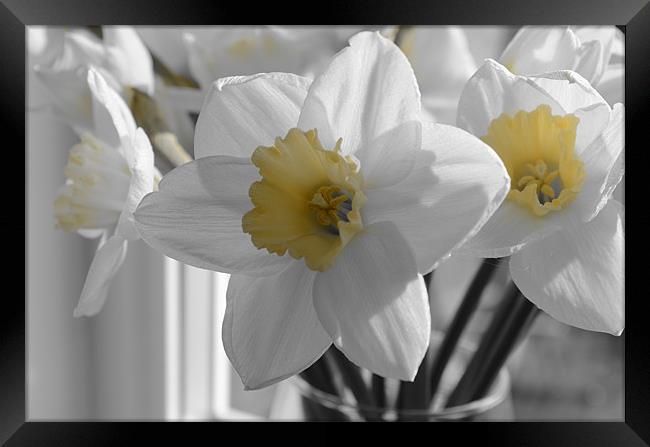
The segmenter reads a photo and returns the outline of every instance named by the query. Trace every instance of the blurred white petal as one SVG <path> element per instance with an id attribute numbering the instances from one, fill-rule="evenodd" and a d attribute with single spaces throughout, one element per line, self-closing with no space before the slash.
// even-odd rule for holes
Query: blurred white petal
<path id="1" fill-rule="evenodd" d="M 77 132 L 93 130 L 92 99 L 86 80 L 88 71 L 84 66 L 67 70 L 55 70 L 45 67 L 35 67 L 34 71 L 37 77 L 43 84 L 52 98 L 52 104 L 55 108 L 53 115 L 56 119 L 61 119 L 73 127 Z"/>
<path id="2" fill-rule="evenodd" d="M 134 136 L 133 140 L 129 142 L 134 159 L 133 165 L 130 167 L 131 171 L 131 176 L 128 195 L 125 202 L 119 221 L 117 230 L 128 239 L 138 239 L 139 235 L 134 225 L 133 214 L 136 208 L 144 196 L 153 191 L 154 181 L 154 157 L 152 148 L 148 137 L 142 129 L 138 128 Z"/>
<path id="3" fill-rule="evenodd" d="M 129 166 L 134 164 L 134 159 L 133 148 L 131 142 L 135 136 L 136 124 L 130 109 L 116 91 L 109 87 L 103 77 L 93 69 L 89 69 L 88 74 L 87 83 L 93 95 L 93 116 L 95 124 L 95 132 L 99 138 L 116 147 L 121 147 L 123 155 L 126 159 Z"/>
<path id="4" fill-rule="evenodd" d="M 153 62 L 149 52 L 133 27 L 127 27 L 105 26 L 103 29 L 103 38 L 104 42 L 107 47 L 107 64 L 116 75 L 122 84 L 137 88 L 152 96 L 154 89 Z"/>
<path id="5" fill-rule="evenodd" d="M 531 27 L 525 26 L 520 29 L 499 58 L 500 62 L 514 73 L 524 75 L 532 75 L 573 68 L 577 62 L 578 58 L 577 53 L 581 43 L 569 27 Z"/>
<path id="6" fill-rule="evenodd" d="M 127 246 L 127 241 L 119 235 L 114 235 L 106 240 L 98 249 L 94 257 L 88 272 L 79 302 L 73 313 L 74 317 L 87 316 L 92 316 L 98 313 L 103 306 L 107 296 L 110 281 L 116 273 L 123 262 L 126 254 Z"/>
<path id="7" fill-rule="evenodd" d="M 400 42 L 400 47 L 409 59 L 415 73 L 422 96 L 423 106 L 428 109 L 435 117 L 437 122 L 455 124 L 456 108 L 463 86 L 475 71 L 477 67 L 470 50 L 468 41 L 462 28 L 451 26 L 417 26 L 404 32 Z"/>
<path id="8" fill-rule="evenodd" d="M 597 87 L 602 96 L 612 106 L 617 103 L 624 103 L 624 97 L 625 79 L 624 75 L 625 71 L 624 64 L 610 64 L 601 79 Z"/>
<path id="9" fill-rule="evenodd" d="M 148 49 L 154 54 L 168 67 L 174 72 L 185 76 L 189 75 L 188 58 L 187 51 L 183 41 L 183 33 L 187 31 L 187 28 L 181 27 L 172 27 L 154 26 L 150 27 L 142 26 L 136 26 L 135 29 Z"/>
<path id="10" fill-rule="evenodd" d="M 189 59 L 189 66 L 194 78 L 200 83 L 203 88 L 208 88 L 213 81 L 219 78 L 238 75 L 252 75 L 257 73 L 286 72 L 307 76 L 313 75 L 321 71 L 328 59 L 344 46 L 345 40 L 356 29 L 347 27 L 288 27 L 274 26 L 220 27 L 192 27 L 183 32 Z"/>
<path id="11" fill-rule="evenodd" d="M 31 63 L 46 66 L 52 63 L 63 52 L 64 34 L 64 30 L 61 28 L 46 26 L 28 26 L 26 43 Z"/>

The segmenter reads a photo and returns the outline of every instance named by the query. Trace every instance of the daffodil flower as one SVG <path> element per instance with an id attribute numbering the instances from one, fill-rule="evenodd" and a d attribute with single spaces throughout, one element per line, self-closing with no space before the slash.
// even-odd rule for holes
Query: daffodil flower
<path id="1" fill-rule="evenodd" d="M 498 60 L 513 73 L 523 75 L 533 75 L 561 70 L 573 70 L 589 81 L 611 105 L 623 101 L 624 74 L 623 55 L 623 33 L 614 26 L 588 27 L 526 27 L 521 28 L 505 49 Z"/>
<path id="2" fill-rule="evenodd" d="M 168 173 L 160 183 L 160 191 L 146 196 L 135 211 L 136 224 L 144 240 L 166 255 L 191 265 L 232 274 L 228 287 L 223 336 L 225 351 L 248 389 L 264 387 L 302 371 L 319 358 L 332 343 L 353 362 L 383 376 L 412 381 L 429 343 L 430 313 L 422 277 L 483 224 L 506 195 L 510 179 L 498 157 L 480 140 L 454 127 L 420 122 L 420 93 L 411 68 L 401 51 L 389 40 L 376 33 L 358 33 L 314 81 L 294 74 L 272 73 L 221 79 L 213 84 L 198 119 L 194 145 L 199 158 Z"/>
<path id="3" fill-rule="evenodd" d="M 107 296 L 110 281 L 121 265 L 126 254 L 128 241 L 140 238 L 133 223 L 133 212 L 143 196 L 153 190 L 156 171 L 153 165 L 153 152 L 148 138 L 141 128 L 137 128 L 130 111 L 118 93 L 111 89 L 101 75 L 93 69 L 88 70 L 87 83 L 92 94 L 92 108 L 96 125 L 94 133 L 83 132 L 80 143 L 71 149 L 65 170 L 66 182 L 55 202 L 55 215 L 57 219 L 57 226 L 67 231 L 76 231 L 87 237 L 101 237 L 100 243 L 87 275 L 78 306 L 74 311 L 74 316 L 90 316 L 99 312 Z"/>
<path id="4" fill-rule="evenodd" d="M 79 132 L 93 130 L 92 96 L 86 81 L 88 70 L 91 67 L 101 74 L 108 84 L 124 97 L 128 96 L 128 88 L 136 88 L 150 95 L 154 93 L 154 77 L 151 56 L 133 28 L 127 27 L 103 27 L 103 40 L 84 29 L 76 29 L 68 31 L 61 29 L 50 29 L 46 35 L 41 32 L 31 32 L 28 38 L 34 40 L 32 46 L 37 53 L 41 55 L 39 64 L 34 67 L 36 75 L 51 94 L 53 107 L 57 116 L 63 119 Z M 50 45 L 40 40 L 51 39 Z"/>
<path id="5" fill-rule="evenodd" d="M 202 29 L 197 27 L 163 26 L 135 26 L 134 28 L 148 49 L 170 69 L 175 73 L 188 77 L 192 75 L 189 69 L 188 52 L 184 40 L 184 36 L 186 33 Z"/>
<path id="6" fill-rule="evenodd" d="M 286 71 L 303 75 L 310 75 L 322 69 L 322 64 L 343 47 L 350 36 L 361 29 L 357 27 L 288 27 L 269 26 L 265 27 L 195 27 L 183 33 L 189 59 L 189 68 L 194 77 L 204 89 L 209 88 L 215 79 L 235 75 L 250 75 L 263 72 Z"/>
<path id="7" fill-rule="evenodd" d="M 455 26 L 408 27 L 402 31 L 399 43 L 400 47 L 407 57 L 413 68 L 422 94 L 422 104 L 425 111 L 438 122 L 449 124 L 455 124 L 458 99 L 465 84 L 477 68 L 474 58 L 469 48 L 469 42 L 462 28 Z"/>
<path id="8" fill-rule="evenodd" d="M 624 122 L 624 107 L 617 103 L 612 109 L 598 92 L 579 74 L 569 71 L 561 71 L 530 77 L 515 75 L 495 61 L 488 59 L 467 84 L 460 98 L 458 114 L 458 124 L 490 145 L 502 159 L 512 180 L 507 198 L 477 235 L 465 244 L 463 251 L 486 257 L 510 256 L 510 271 L 513 281 L 530 301 L 559 321 L 585 329 L 620 334 L 624 328 L 623 225 L 623 205 L 610 197 L 623 176 Z"/>

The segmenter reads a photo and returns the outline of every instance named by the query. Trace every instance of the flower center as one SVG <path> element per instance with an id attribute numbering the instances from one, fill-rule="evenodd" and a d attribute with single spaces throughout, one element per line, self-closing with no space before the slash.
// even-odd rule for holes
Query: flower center
<path id="1" fill-rule="evenodd" d="M 54 204 L 57 227 L 67 231 L 73 231 L 81 229 L 93 229 L 108 228 L 117 223 L 129 190 L 131 173 L 123 156 L 116 150 L 104 147 L 101 143 L 88 134 L 83 134 L 81 138 L 81 142 L 73 147 L 70 151 L 67 164 L 65 168 L 66 183 L 61 190 Z"/>
<path id="2" fill-rule="evenodd" d="M 308 205 L 311 210 L 315 212 L 317 222 L 321 225 L 325 226 L 333 234 L 339 234 L 338 229 L 338 223 L 341 221 L 349 223 L 348 214 L 352 209 L 352 199 L 339 186 L 335 185 L 323 186 L 319 188 Z"/>
<path id="3" fill-rule="evenodd" d="M 363 179 L 354 160 L 340 154 L 341 138 L 332 150 L 325 150 L 318 139 L 316 129 L 305 132 L 295 128 L 289 131 L 284 139 L 277 137 L 273 147 L 257 147 L 252 156 L 252 161 L 258 168 L 262 179 L 253 183 L 250 188 L 249 195 L 254 208 L 242 217 L 242 230 L 251 235 L 251 240 L 256 247 L 281 256 L 287 252 L 295 259 L 303 258 L 310 269 L 317 271 L 325 271 L 332 265 L 337 255 L 353 237 L 363 228 L 360 211 L 366 199 L 363 193 Z"/>
<path id="4" fill-rule="evenodd" d="M 501 158 L 511 178 L 511 189 L 507 198 L 530 210 L 535 216 L 542 217 L 552 211 L 558 211 L 564 208 L 575 199 L 581 189 L 585 176 L 584 165 L 575 153 L 575 139 L 579 119 L 571 114 L 560 116 L 551 115 L 551 108 L 547 105 L 541 105 L 531 112 L 519 111 L 513 116 L 503 114 L 491 122 L 487 134 L 480 138 L 493 148 Z"/>

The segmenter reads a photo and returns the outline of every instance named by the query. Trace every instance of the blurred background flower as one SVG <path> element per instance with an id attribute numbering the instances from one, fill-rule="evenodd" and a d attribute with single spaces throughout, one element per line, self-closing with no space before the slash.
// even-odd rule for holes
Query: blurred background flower
<path id="1" fill-rule="evenodd" d="M 614 26 L 603 26 L 599 27 L 522 27 L 512 39 L 499 58 L 499 61 L 515 74 L 532 75 L 559 70 L 574 70 L 588 80 L 612 106 L 616 103 L 623 102 L 624 76 L 624 34 Z"/>
<path id="2" fill-rule="evenodd" d="M 92 316 L 100 311 L 106 299 L 111 280 L 123 263 L 129 242 L 140 238 L 133 225 L 133 211 L 144 195 L 152 191 L 160 176 L 154 166 L 152 147 L 142 128 L 137 128 L 128 108 L 118 93 L 111 89 L 98 72 L 91 68 L 88 72 L 88 84 L 92 93 L 93 109 L 96 125 L 94 132 L 80 134 L 81 142 L 71 149 L 65 171 L 66 182 L 54 204 L 58 227 L 66 231 L 76 231 L 87 237 L 101 237 L 97 251 L 90 266 L 78 305 L 74 311 L 74 316 Z"/>

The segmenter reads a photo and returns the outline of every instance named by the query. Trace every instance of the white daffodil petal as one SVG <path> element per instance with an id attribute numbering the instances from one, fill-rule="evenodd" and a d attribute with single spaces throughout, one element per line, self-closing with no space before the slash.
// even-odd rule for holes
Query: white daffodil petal
<path id="1" fill-rule="evenodd" d="M 89 69 L 87 81 L 93 96 L 93 113 L 97 132 L 101 138 L 111 145 L 115 146 L 122 145 L 123 153 L 129 166 L 134 165 L 134 155 L 132 151 L 132 144 L 128 143 L 134 138 L 136 129 L 136 123 L 130 110 L 124 101 L 117 92 L 108 86 L 104 78 L 94 69 Z"/>
<path id="2" fill-rule="evenodd" d="M 189 70 L 193 77 L 200 85 L 202 89 L 207 89 L 215 79 L 211 65 L 214 64 L 208 48 L 192 33 L 183 32 L 183 42 L 186 49 Z"/>
<path id="3" fill-rule="evenodd" d="M 107 296 L 110 281 L 117 271 L 123 262 L 126 254 L 128 242 L 119 235 L 114 235 L 106 240 L 98 249 L 89 269 L 79 302 L 73 313 L 74 317 L 85 316 L 92 316 L 98 313 L 103 306 Z"/>
<path id="4" fill-rule="evenodd" d="M 569 231 L 558 232 L 541 241 L 529 245 L 511 258 L 510 269 L 513 281 L 530 301 L 559 321 L 584 329 L 620 335 L 624 327 L 624 238 L 622 206 L 613 199 L 592 221 Z"/>
<path id="5" fill-rule="evenodd" d="M 122 84 L 137 88 L 145 92 L 149 95 L 153 95 L 154 89 L 154 79 L 153 64 L 151 56 L 149 52 L 133 27 L 118 26 L 107 26 L 103 28 L 103 39 L 109 50 L 107 53 L 109 67 L 117 76 Z"/>
<path id="6" fill-rule="evenodd" d="M 615 56 L 617 57 L 624 58 L 625 54 L 625 36 L 622 31 L 617 28 L 616 27 L 614 39 L 612 43 L 611 56 Z"/>
<path id="7" fill-rule="evenodd" d="M 55 68 L 61 68 L 64 66 L 68 68 L 81 65 L 91 65 L 100 67 L 104 66 L 106 54 L 106 47 L 98 37 L 87 30 L 76 29 L 65 33 L 64 40 L 64 45 L 65 49 L 63 57 L 55 63 Z"/>
<path id="8" fill-rule="evenodd" d="M 131 151 L 134 155 L 134 164 L 131 168 L 131 175 L 128 195 L 121 214 L 118 226 L 118 231 L 130 240 L 139 238 L 138 233 L 134 226 L 133 217 L 133 213 L 144 196 L 153 191 L 154 167 L 154 157 L 152 148 L 148 137 L 142 128 L 137 128 L 134 140 L 131 143 L 133 147 Z"/>
<path id="9" fill-rule="evenodd" d="M 104 229 L 79 229 L 75 231 L 81 236 L 88 239 L 95 239 L 101 237 L 102 237 L 106 234 L 106 230 Z"/>
<path id="10" fill-rule="evenodd" d="M 53 114 L 55 118 L 59 118 L 66 122 L 78 132 L 93 130 L 93 110 L 91 94 L 87 86 L 86 78 L 88 70 L 84 67 L 79 67 L 67 70 L 53 70 L 49 68 L 41 67 L 35 67 L 34 72 L 37 77 L 43 84 L 51 96 L 56 112 Z"/>
<path id="11" fill-rule="evenodd" d="M 405 179 L 415 166 L 416 158 L 421 147 L 422 122 L 418 121 L 411 121 L 399 125 L 376 139 L 369 150 L 362 153 L 357 152 L 355 156 L 361 157 L 361 163 L 360 170 L 364 178 L 366 188 L 375 188 L 386 187 Z"/>
<path id="12" fill-rule="evenodd" d="M 423 95 L 433 94 L 444 97 L 453 96 L 458 97 L 464 84 L 478 68 L 470 51 L 468 40 L 462 28 L 455 26 L 418 26 L 405 31 L 400 46 L 410 62 L 417 78 L 419 87 Z"/>
<path id="13" fill-rule="evenodd" d="M 624 103 L 624 96 L 625 80 L 624 73 L 625 71 L 624 64 L 612 64 L 607 67 L 597 87 L 602 96 L 612 106 L 617 103 Z"/>
<path id="14" fill-rule="evenodd" d="M 575 114 L 580 120 L 576 133 L 575 149 L 578 155 L 599 135 L 609 122 L 611 109 L 609 105 L 593 86 L 579 74 L 569 71 L 560 71 L 540 75 L 530 80 L 560 104 L 565 113 Z"/>
<path id="15" fill-rule="evenodd" d="M 565 70 L 544 73 L 531 78 L 531 82 L 557 101 L 561 106 L 565 113 L 573 113 L 580 109 L 584 109 L 593 107 L 597 105 L 607 105 L 607 103 L 600 94 L 586 79 L 576 72 Z"/>
<path id="16" fill-rule="evenodd" d="M 187 50 L 183 42 L 183 34 L 186 30 L 180 27 L 142 26 L 135 27 L 138 34 L 147 47 L 154 54 L 168 67 L 176 73 L 187 75 L 189 74 Z"/>
<path id="17" fill-rule="evenodd" d="M 164 254 L 180 261 L 201 268 L 229 273 L 252 273 L 260 275 L 271 275 L 279 272 L 288 266 L 292 259 L 288 256 L 281 257 L 256 248 L 252 243 L 249 235 L 242 231 L 242 215 L 253 207 L 247 194 L 250 185 L 259 178 L 257 170 L 247 159 L 224 156 L 216 156 L 195 160 L 175 169 L 166 175 L 159 184 L 159 191 L 145 196 L 134 213 L 137 230 L 147 243 Z"/>
<path id="18" fill-rule="evenodd" d="M 415 260 L 408 244 L 392 222 L 381 222 L 367 227 L 353 239 L 338 256 L 334 265 L 328 270 L 317 275 L 314 285 L 314 303 L 320 322 L 333 339 L 336 346 L 354 363 L 384 377 L 413 381 L 429 343 L 430 327 L 430 316 L 427 296 L 422 277 L 418 275 Z"/>
<path id="19" fill-rule="evenodd" d="M 373 182 L 386 184 L 395 183 L 405 177 L 413 166 L 414 158 L 406 155 L 420 148 L 420 95 L 414 73 L 406 58 L 396 45 L 376 32 L 361 32 L 350 39 L 350 46 L 339 52 L 325 71 L 315 79 L 305 100 L 298 124 L 301 130 L 317 129 L 320 140 L 326 148 L 333 148 L 338 139 L 342 139 L 342 154 L 353 154 L 360 160 L 362 169 L 372 172 L 391 164 L 387 159 L 399 161 L 394 168 Z"/>
<path id="20" fill-rule="evenodd" d="M 587 147 L 595 141 L 604 130 L 610 121 L 611 113 L 611 109 L 608 104 L 603 103 L 575 111 L 574 114 L 580 121 L 576 130 L 575 151 L 578 156 L 583 157 Z"/>
<path id="21" fill-rule="evenodd" d="M 193 149 L 194 141 L 195 122 L 192 118 L 189 112 L 198 113 L 204 98 L 204 92 L 197 89 L 178 87 L 171 87 L 167 85 L 158 77 L 155 90 L 154 99 L 157 104 L 165 122 L 169 125 L 169 131 L 175 135 L 183 148 Z"/>
<path id="22" fill-rule="evenodd" d="M 460 254 L 488 258 L 495 258 L 509 256 L 521 249 L 529 242 L 542 238 L 562 227 L 557 219 L 552 219 L 551 216 L 543 222 L 527 210 L 517 204 L 506 199 L 479 232 L 456 250 Z"/>
<path id="23" fill-rule="evenodd" d="M 583 220 L 591 220 L 605 205 L 623 176 L 624 170 L 623 150 L 625 145 L 624 128 L 624 105 L 616 104 L 612 112 L 610 121 L 604 131 L 583 151 L 582 160 L 585 166 L 585 171 L 588 173 L 581 191 L 576 201 L 575 206 L 580 208 Z"/>
<path id="24" fill-rule="evenodd" d="M 524 75 L 534 75 L 551 71 L 573 68 L 577 60 L 579 45 L 579 40 L 571 29 L 567 27 L 530 27 L 526 26 L 521 28 L 506 48 L 498 60 L 514 73 Z"/>
<path id="25" fill-rule="evenodd" d="M 578 73 L 591 83 L 596 84 L 602 75 L 605 67 L 603 60 L 604 49 L 602 45 L 599 41 L 590 41 L 583 44 L 580 49 L 577 63 L 576 63 L 575 67 L 571 67 L 574 71 Z"/>
<path id="26" fill-rule="evenodd" d="M 223 325 L 223 340 L 226 352 L 247 389 L 251 390 L 265 387 L 296 374 L 305 369 L 320 357 L 331 344 L 331 339 L 322 327 L 313 306 L 312 287 L 316 272 L 309 270 L 303 262 L 294 262 L 291 266 L 279 275 L 267 277 L 253 277 L 241 275 L 232 275 L 228 287 L 226 312 Z"/>
<path id="27" fill-rule="evenodd" d="M 243 157 L 249 157 L 258 146 L 269 146 L 273 144 L 276 137 L 284 137 L 289 129 L 296 126 L 302 105 L 311 81 L 306 78 L 286 73 L 269 73 L 250 76 L 233 77 L 220 79 L 213 84 L 205 100 L 197 122 L 194 144 L 196 158 L 214 155 L 229 155 Z"/>
<path id="28" fill-rule="evenodd" d="M 615 51 L 614 47 L 616 46 L 617 42 L 622 35 L 621 31 L 614 26 L 601 26 L 597 27 L 578 27 L 573 30 L 582 43 L 587 44 L 593 41 L 597 41 L 602 48 L 600 56 L 601 58 L 600 64 L 602 67 L 599 75 L 602 75 L 603 71 L 607 66 L 610 61 L 612 55 Z M 595 84 L 599 82 L 599 77 L 592 79 L 587 76 L 580 71 L 576 70 L 588 79 Z"/>
<path id="29" fill-rule="evenodd" d="M 169 100 L 174 107 L 184 111 L 198 113 L 201 109 L 205 96 L 205 91 L 193 88 L 169 86 L 166 86 L 166 95 L 168 96 Z"/>
<path id="30" fill-rule="evenodd" d="M 477 67 L 469 47 L 469 43 L 464 31 L 461 27 L 451 26 L 417 26 L 404 32 L 400 47 L 409 60 L 415 73 L 422 96 L 422 106 L 435 116 L 435 121 L 444 123 L 455 124 L 458 99 L 465 84 L 475 71 Z"/>
<path id="31" fill-rule="evenodd" d="M 63 53 L 64 35 L 64 29 L 62 28 L 47 26 L 27 26 L 26 44 L 30 60 L 30 64 L 34 64 L 47 66 L 53 63 Z"/>
<path id="32" fill-rule="evenodd" d="M 388 188 L 367 190 L 367 201 L 364 207 L 364 221 L 368 224 L 381 221 L 391 221 L 395 223 L 415 254 L 419 272 L 423 274 L 427 273 L 454 248 L 478 231 L 504 200 L 510 188 L 510 179 L 501 161 L 491 148 L 477 138 L 455 127 L 436 124 L 423 124 L 423 150 L 418 152 L 416 166 L 406 179 Z"/>
<path id="33" fill-rule="evenodd" d="M 513 75 L 504 67 L 492 59 L 487 59 L 466 85 L 459 99 L 457 125 L 475 135 L 480 137 L 486 135 L 489 124 L 503 113 L 513 115 L 519 111 L 531 111 L 535 109 L 541 104 L 546 104 L 550 106 L 553 114 L 564 114 L 564 110 L 561 105 L 546 92 L 526 77 Z"/>

